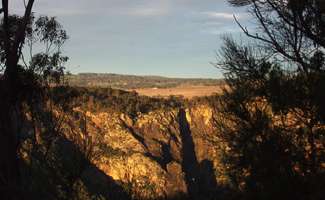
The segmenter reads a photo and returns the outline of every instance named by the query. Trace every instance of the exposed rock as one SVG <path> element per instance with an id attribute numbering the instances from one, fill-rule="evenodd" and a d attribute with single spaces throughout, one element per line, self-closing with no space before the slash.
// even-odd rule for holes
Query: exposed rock
<path id="1" fill-rule="evenodd" d="M 220 153 L 218 149 L 219 145 L 212 122 L 213 113 L 211 108 L 206 105 L 199 105 L 185 108 L 179 107 L 175 108 L 159 109 L 143 114 L 139 113 L 135 119 L 125 113 L 110 110 L 92 111 L 79 107 L 75 107 L 72 112 L 67 114 L 62 111 L 55 111 L 55 115 L 59 117 L 61 112 L 65 114 L 65 125 L 62 129 L 67 139 L 81 146 L 92 143 L 94 149 L 90 160 L 93 166 L 92 170 L 86 170 L 85 176 L 88 180 L 91 175 L 103 173 L 112 180 L 122 184 L 134 196 L 141 199 L 174 197 L 178 195 L 204 196 L 205 193 L 209 193 L 216 188 L 215 184 L 226 184 L 226 179 L 222 171 L 224 167 L 220 165 Z M 42 137 L 36 143 L 42 143 Z M 92 177 L 91 182 L 97 183 Z M 29 157 L 22 152 L 23 157 Z M 87 149 L 80 149 L 86 152 Z M 94 171 L 95 167 L 99 171 Z"/>
<path id="2" fill-rule="evenodd" d="M 143 195 L 143 198 L 154 197 L 170 197 L 182 193 L 197 193 L 202 192 L 200 188 L 207 188 L 211 187 L 211 182 L 216 183 L 222 179 L 222 173 L 215 172 L 219 165 L 218 150 L 216 144 L 216 138 L 212 124 L 212 109 L 205 105 L 202 105 L 185 109 L 158 110 L 145 114 L 140 115 L 133 121 L 124 113 L 94 113 L 86 112 L 86 117 L 90 120 L 89 124 L 93 124 L 103 133 L 103 139 L 102 143 L 110 150 L 103 154 L 93 162 L 99 169 L 115 180 L 130 184 L 133 190 L 143 190 L 138 195 Z M 75 109 L 76 112 L 84 112 L 79 109 Z M 214 176 L 218 174 L 219 177 Z"/>

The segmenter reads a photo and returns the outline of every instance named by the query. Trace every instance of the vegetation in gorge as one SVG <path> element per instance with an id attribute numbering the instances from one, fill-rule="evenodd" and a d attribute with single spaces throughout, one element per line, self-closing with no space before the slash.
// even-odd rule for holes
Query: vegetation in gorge
<path id="1" fill-rule="evenodd" d="M 108 88 L 89 88 L 77 87 L 64 86 L 53 88 L 52 91 L 54 102 L 61 104 L 64 108 L 69 109 L 81 106 L 86 110 L 99 112 L 104 111 L 108 112 L 110 110 L 118 111 L 129 114 L 132 118 L 136 118 L 138 114 L 144 114 L 157 109 L 167 109 L 179 107 L 182 105 L 183 99 L 176 97 L 171 97 L 167 99 L 156 98 L 152 98 L 145 96 L 139 96 L 137 93 L 114 89 Z M 63 98 L 67 101 L 62 101 Z"/>

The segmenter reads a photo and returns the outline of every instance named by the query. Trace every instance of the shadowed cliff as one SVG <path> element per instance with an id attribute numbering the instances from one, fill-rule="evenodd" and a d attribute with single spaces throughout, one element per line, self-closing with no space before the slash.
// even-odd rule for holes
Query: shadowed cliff
<path id="1" fill-rule="evenodd" d="M 186 118 L 186 113 L 184 109 L 180 109 L 178 116 L 178 121 L 180 129 L 180 133 L 182 141 L 183 146 L 182 149 L 182 169 L 185 174 L 185 179 L 188 191 L 189 196 L 194 197 L 198 196 L 199 188 L 199 179 L 198 174 L 199 168 L 198 163 L 195 152 L 195 148 L 189 124 Z"/>
<path id="2" fill-rule="evenodd" d="M 182 147 L 182 169 L 185 174 L 185 179 L 187 187 L 188 193 L 190 199 L 197 199 L 202 198 L 209 199 L 213 199 L 215 198 L 217 186 L 214 167 L 211 161 L 206 159 L 201 161 L 199 164 L 195 150 L 195 146 L 192 134 L 189 123 L 186 117 L 186 113 L 183 108 L 179 110 L 178 121 L 180 129 L 180 133 L 182 141 L 183 146 Z"/>

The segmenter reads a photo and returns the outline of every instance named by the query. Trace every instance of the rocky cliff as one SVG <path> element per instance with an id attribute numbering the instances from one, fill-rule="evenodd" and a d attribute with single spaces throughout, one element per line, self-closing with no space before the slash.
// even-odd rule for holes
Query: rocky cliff
<path id="1" fill-rule="evenodd" d="M 102 152 L 99 157 L 93 161 L 95 165 L 107 175 L 120 182 L 127 184 L 134 195 L 143 196 L 143 198 L 170 197 L 181 194 L 200 195 L 211 195 L 215 192 L 216 184 L 224 184 L 225 181 L 220 164 L 220 155 L 218 141 L 213 125 L 213 113 L 211 108 L 207 105 L 197 105 L 186 108 L 182 107 L 162 110 L 158 109 L 145 114 L 140 114 L 136 119 L 132 119 L 125 113 L 111 111 L 109 112 L 92 112 L 78 108 L 74 108 L 74 112 L 84 114 L 88 122 L 88 131 L 95 139 L 100 140 Z"/>
<path id="2" fill-rule="evenodd" d="M 68 105 L 69 109 L 62 106 L 51 111 L 55 116 L 57 124 L 62 134 L 68 141 L 60 139 L 51 139 L 41 130 L 37 131 L 35 124 L 33 129 L 31 124 L 28 130 L 35 133 L 36 141 L 26 142 L 22 146 L 34 145 L 39 147 L 35 149 L 46 158 L 53 152 L 53 156 L 48 165 L 52 167 L 56 163 L 55 171 L 63 170 L 62 174 L 54 176 L 54 180 L 61 176 L 68 177 L 74 185 L 78 177 L 92 178 L 91 185 L 97 187 L 98 178 L 94 175 L 102 173 L 116 183 L 133 198 L 144 199 L 171 198 L 188 196 L 206 199 L 213 199 L 219 188 L 228 183 L 224 171 L 224 167 L 221 163 L 222 156 L 221 143 L 218 139 L 213 122 L 214 111 L 207 102 L 186 103 L 182 100 L 169 104 L 164 100 L 160 100 L 142 97 L 135 95 L 134 98 L 125 97 L 123 92 L 117 92 L 116 97 L 112 98 L 112 94 L 104 95 L 97 95 L 101 97 L 65 98 L 66 102 L 77 102 Z M 87 156 L 86 160 L 90 161 L 91 167 L 82 168 L 81 159 L 73 154 L 71 150 L 64 151 L 66 144 L 70 142 L 78 146 L 78 151 Z M 129 113 L 135 107 L 139 107 L 138 112 Z M 71 175 L 72 173 L 64 174 L 68 171 L 79 171 Z M 117 107 L 128 107 L 132 109 L 120 109 Z M 110 102 L 109 106 L 102 106 L 106 102 Z M 152 101 L 156 105 L 165 105 L 163 106 L 152 106 Z M 103 185 L 104 189 L 111 186 Z M 33 150 L 29 150 L 31 155 L 33 155 Z M 66 159 L 68 164 L 62 164 Z M 64 179 L 64 184 L 70 184 Z M 128 102 L 133 102 L 131 107 Z M 61 152 L 60 156 L 55 152 Z M 49 124 L 54 124 L 51 120 Z"/>

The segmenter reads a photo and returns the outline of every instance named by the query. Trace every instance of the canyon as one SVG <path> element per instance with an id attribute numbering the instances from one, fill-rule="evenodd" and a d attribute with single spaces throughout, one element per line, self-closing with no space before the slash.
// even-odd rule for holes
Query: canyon
<path id="1" fill-rule="evenodd" d="M 57 121 L 61 121 L 60 129 L 61 135 L 59 140 L 63 141 L 44 147 L 49 152 L 53 151 L 58 160 L 63 166 L 64 173 L 79 169 L 78 176 L 87 191 L 92 190 L 87 187 L 87 183 L 94 190 L 101 188 L 103 192 L 95 192 L 105 196 L 119 198 L 124 195 L 136 199 L 171 199 L 189 196 L 213 199 L 227 186 L 228 180 L 222 161 L 223 144 L 218 137 L 214 122 L 215 109 L 205 100 L 177 100 L 178 103 L 167 103 L 169 99 L 153 99 L 149 97 L 145 97 L 132 93 L 108 89 L 110 94 L 103 92 L 110 98 L 115 95 L 115 100 L 101 100 L 101 103 L 110 102 L 108 106 L 99 105 L 99 97 L 106 98 L 97 93 L 92 93 L 88 90 L 84 90 L 87 94 L 81 93 L 85 96 L 94 94 L 86 98 L 76 95 L 72 99 L 66 98 L 64 103 L 69 105 L 69 109 L 59 106 L 52 110 Z M 131 107 L 140 107 L 139 111 L 132 114 L 126 109 L 118 109 L 117 106 L 112 106 L 114 102 L 124 101 L 128 105 L 127 99 L 134 99 L 138 103 Z M 44 136 L 37 137 L 37 130 L 34 145 L 43 147 L 47 140 Z M 141 112 L 141 106 L 147 106 L 152 101 L 162 101 L 157 108 L 149 108 Z M 26 160 L 32 160 L 31 151 L 25 148 L 24 152 Z M 79 153 L 86 158 L 88 164 L 80 164 L 81 157 L 77 159 Z M 73 167 L 66 167 L 60 156 L 66 157 L 66 162 L 68 166 L 72 163 Z M 112 190 L 114 194 L 110 193 L 108 187 L 116 188 Z M 28 146 L 27 139 L 22 146 Z M 60 149 L 61 154 L 52 149 Z M 70 152 L 80 152 L 75 155 Z M 34 132 L 30 127 L 29 132 Z M 69 143 L 72 147 L 66 147 Z M 78 150 L 70 150 L 74 147 Z M 69 104 L 74 101 L 78 103 Z M 30 147 L 32 142 L 28 142 Z"/>

